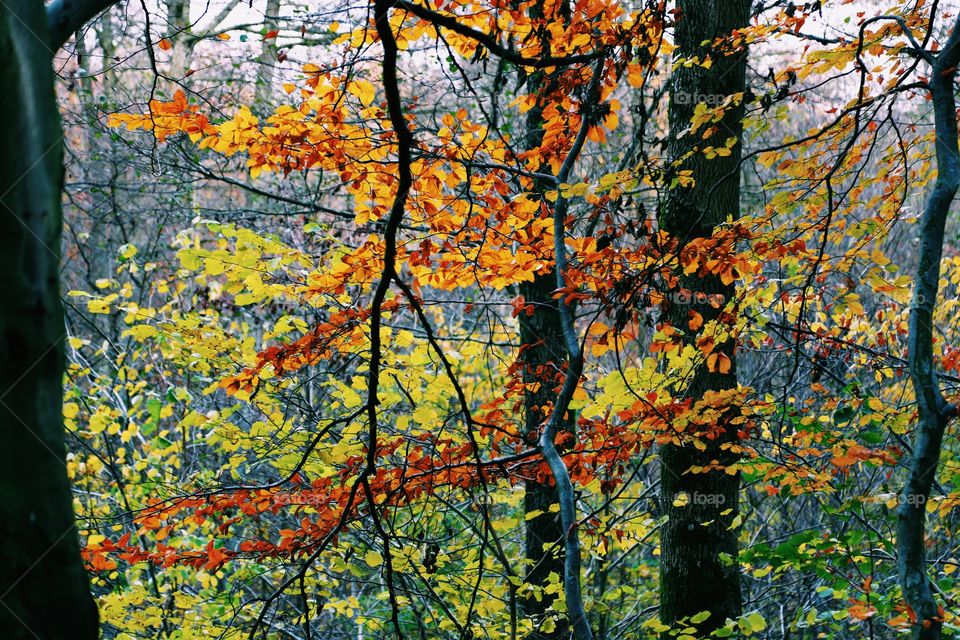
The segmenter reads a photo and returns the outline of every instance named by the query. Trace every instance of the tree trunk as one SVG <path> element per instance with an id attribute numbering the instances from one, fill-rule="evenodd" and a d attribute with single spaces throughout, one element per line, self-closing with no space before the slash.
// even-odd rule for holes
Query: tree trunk
<path id="1" fill-rule="evenodd" d="M 670 90 L 670 155 L 678 164 L 674 170 L 690 170 L 695 184 L 687 187 L 676 185 L 670 190 L 659 225 L 682 244 L 696 238 L 708 237 L 730 216 L 739 216 L 740 168 L 743 106 L 730 108 L 709 139 L 703 140 L 700 133 L 682 135 L 688 129 L 698 102 L 707 101 L 710 108 L 728 96 L 745 91 L 746 50 L 726 55 L 727 43 L 714 51 L 714 41 L 726 42 L 731 32 L 748 24 L 750 0 L 737 0 L 725 3 L 721 12 L 712 0 L 679 0 L 675 32 L 676 58 L 711 57 L 713 66 L 679 66 L 672 74 Z M 738 513 L 739 474 L 730 475 L 722 471 L 695 474 L 688 471 L 692 465 L 706 465 L 715 460 L 725 467 L 736 462 L 738 457 L 721 447 L 738 439 L 736 426 L 728 425 L 717 440 L 704 439 L 705 451 L 691 446 L 664 446 L 660 454 L 662 511 L 668 518 L 661 530 L 660 617 L 667 626 L 704 611 L 711 615 L 697 627 L 702 636 L 741 614 L 737 532 L 729 527 Z M 697 334 L 687 328 L 691 310 L 701 314 L 706 325 L 721 312 L 695 294 L 720 295 L 725 302 L 733 297 L 736 287 L 722 283 L 717 276 L 699 277 L 695 274 L 679 277 L 683 295 L 673 295 L 664 320 L 685 333 L 684 342 L 691 345 Z M 730 359 L 731 367 L 725 374 L 700 365 L 694 373 L 685 394 L 695 401 L 707 392 L 737 388 L 733 341 L 717 348 Z M 707 146 L 722 147 L 730 136 L 738 140 L 730 155 L 709 159 L 699 150 Z"/>
<path id="2" fill-rule="evenodd" d="M 524 428 L 531 446 L 536 445 L 540 429 L 549 416 L 549 410 L 557 398 L 556 388 L 562 381 L 562 368 L 567 359 L 558 305 L 552 294 L 557 285 L 552 273 L 538 274 L 533 281 L 521 283 L 519 290 L 526 303 L 533 306 L 533 315 L 527 316 L 524 312 L 520 316 L 521 362 L 524 384 L 537 386 L 524 391 Z M 561 542 L 563 536 L 558 509 L 559 505 L 556 488 L 548 481 L 529 480 L 525 484 L 524 514 L 540 513 L 526 521 L 525 556 L 530 566 L 526 578 L 526 582 L 541 588 L 547 585 L 551 573 L 562 579 L 565 573 Z M 540 109 L 537 105 L 528 114 L 525 147 L 531 149 L 538 147 L 543 135 Z M 524 613 L 529 616 L 540 616 L 553 604 L 555 597 L 544 594 L 541 599 L 527 598 L 524 602 Z M 567 637 L 566 621 L 562 621 L 552 633 L 534 632 L 530 640 L 550 640 Z M 542 72 L 537 71 L 527 82 L 534 94 L 539 87 Z M 571 425 L 568 419 L 562 428 L 569 430 Z M 543 185 L 538 185 L 540 193 L 547 189 Z"/>
<path id="3" fill-rule="evenodd" d="M 192 26 L 190 19 L 190 6 L 188 0 L 167 0 L 166 4 L 168 39 L 174 44 L 170 64 L 170 75 L 174 78 L 185 78 L 191 67 L 195 47 L 199 40 L 195 38 L 191 30 Z"/>
<path id="4" fill-rule="evenodd" d="M 71 638 L 94 640 L 98 635 L 98 615 L 79 554 L 66 467 L 61 405 L 65 334 L 58 282 L 61 223 L 62 135 L 55 97 L 46 13 L 42 1 L 15 0 L 0 4 L 0 55 L 5 62 L 0 77 L 2 129 L 0 159 L 0 290 L 0 424 L 3 430 L 0 463 L 0 633 L 4 638 L 40 640 Z"/>
<path id="5" fill-rule="evenodd" d="M 960 186 L 960 164 L 954 84 L 957 66 L 960 62 L 960 19 L 957 20 L 947 43 L 935 58 L 927 54 L 928 61 L 932 63 L 929 84 L 934 109 L 936 154 L 938 174 L 936 183 L 927 200 L 920 226 L 920 251 L 908 333 L 909 367 L 918 407 L 918 421 L 908 479 L 904 487 L 897 513 L 897 534 L 898 570 L 904 597 L 914 612 L 913 637 L 925 640 L 938 640 L 941 636 L 943 614 L 935 599 L 927 572 L 925 556 L 925 522 L 926 502 L 936 475 L 944 432 L 949 421 L 958 410 L 943 397 L 936 374 L 933 350 L 933 314 L 939 290 L 940 268 L 946 222 L 952 202 Z"/>
<path id="6" fill-rule="evenodd" d="M 272 113 L 272 97 L 278 49 L 276 44 L 277 38 L 266 38 L 262 40 L 256 84 L 256 93 L 255 104 L 256 108 L 266 115 Z M 263 27 L 266 33 L 279 29 L 277 17 L 280 12 L 281 0 L 267 0 L 264 16 Z"/>
<path id="7" fill-rule="evenodd" d="M 520 335 L 523 352 L 521 356 L 524 383 L 538 385 L 536 390 L 526 390 L 524 399 L 525 429 L 530 444 L 535 446 L 540 428 L 549 416 L 549 409 L 557 399 L 558 372 L 566 361 L 559 311 L 551 293 L 556 287 L 552 274 L 538 275 L 532 283 L 523 283 L 520 290 L 527 304 L 534 305 L 535 311 L 530 318 L 521 313 Z M 563 535 L 559 516 L 557 490 L 549 481 L 528 480 L 525 484 L 524 513 L 536 512 L 540 514 L 526 521 L 525 556 L 531 565 L 525 578 L 527 582 L 541 588 L 547 585 L 551 572 L 561 579 L 564 575 L 564 565 L 561 542 Z M 555 597 L 544 594 L 541 599 L 529 598 L 524 600 L 524 613 L 529 616 L 540 616 L 553 604 Z M 566 624 L 558 622 L 557 629 L 552 633 L 536 632 L 530 636 L 531 640 L 542 640 L 567 637 Z M 568 420 L 563 428 L 570 429 Z"/>
<path id="8" fill-rule="evenodd" d="M 520 283 L 519 290 L 527 305 L 533 305 L 533 315 L 520 314 L 521 363 L 524 383 L 535 388 L 528 387 L 524 394 L 524 430 L 530 446 L 536 446 L 541 428 L 549 417 L 549 410 L 557 400 L 557 388 L 562 382 L 562 368 L 567 361 L 561 319 L 557 302 L 552 296 L 556 283 L 554 273 L 537 274 L 533 281 Z M 546 587 L 550 574 L 555 574 L 561 581 L 564 577 L 563 538 L 556 487 L 546 479 L 542 481 L 530 480 L 525 483 L 524 513 L 540 512 L 537 516 L 526 519 L 525 558 L 529 565 L 526 582 L 540 588 Z M 533 150 L 541 145 L 544 135 L 542 109 L 538 102 L 527 114 L 522 145 L 524 150 Z M 541 599 L 528 598 L 523 601 L 524 614 L 538 618 L 553 605 L 556 597 L 544 594 Z M 568 637 L 568 625 L 565 618 L 558 622 L 553 632 L 533 631 L 528 640 L 557 640 Z M 538 69 L 527 78 L 527 91 L 537 96 L 544 87 L 545 73 Z M 554 186 L 537 181 L 533 188 L 541 195 Z M 542 6 L 535 6 L 531 11 L 534 18 L 541 17 Z M 560 429 L 570 430 L 572 422 L 565 420 Z M 549 52 L 549 42 L 543 41 L 543 49 Z"/>

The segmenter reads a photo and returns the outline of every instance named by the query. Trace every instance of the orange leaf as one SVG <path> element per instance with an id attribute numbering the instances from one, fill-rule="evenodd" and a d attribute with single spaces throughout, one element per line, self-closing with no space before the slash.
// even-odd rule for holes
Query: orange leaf
<path id="1" fill-rule="evenodd" d="M 694 331 L 698 330 L 703 324 L 703 316 L 694 310 L 690 310 L 688 316 L 689 314 L 689 319 L 688 324 L 689 328 Z"/>
<path id="2" fill-rule="evenodd" d="M 902 615 L 899 615 L 894 617 L 887 620 L 887 624 L 892 627 L 902 627 L 909 626 L 909 622 L 906 616 Z"/>
<path id="3" fill-rule="evenodd" d="M 707 367 L 709 371 L 713 372 L 717 370 L 718 353 L 711 353 L 707 359 Z"/>
<path id="4" fill-rule="evenodd" d="M 102 571 L 117 569 L 117 564 L 115 561 L 108 559 L 103 553 L 95 553 L 91 560 L 91 566 L 96 571 Z"/>
<path id="5" fill-rule="evenodd" d="M 847 609 L 851 618 L 862 621 L 871 617 L 877 612 L 875 608 L 860 602 L 857 602 Z"/>
<path id="6" fill-rule="evenodd" d="M 173 45 L 168 39 L 164 38 L 158 42 L 158 46 L 161 50 L 166 51 L 171 49 Z"/>
<path id="7" fill-rule="evenodd" d="M 731 371 L 732 364 L 730 358 L 725 354 L 719 352 L 718 364 L 718 368 L 721 374 L 725 374 Z"/>

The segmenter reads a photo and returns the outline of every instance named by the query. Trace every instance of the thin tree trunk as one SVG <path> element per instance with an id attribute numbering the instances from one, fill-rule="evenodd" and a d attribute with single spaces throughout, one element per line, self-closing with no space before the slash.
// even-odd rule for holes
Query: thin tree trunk
<path id="1" fill-rule="evenodd" d="M 278 50 L 276 37 L 270 38 L 265 37 L 262 42 L 256 86 L 256 99 L 255 106 L 265 114 L 271 113 L 273 87 Z M 264 16 L 264 25 L 265 35 L 279 28 L 277 18 L 280 12 L 281 0 L 267 0 Z"/>
<path id="2" fill-rule="evenodd" d="M 956 407 L 947 402 L 942 395 L 935 370 L 933 351 L 933 312 L 938 294 L 945 224 L 951 204 L 960 186 L 960 167 L 954 82 L 960 57 L 960 18 L 946 45 L 936 57 L 927 54 L 927 60 L 932 63 L 929 84 L 934 109 L 936 154 L 938 171 L 937 181 L 927 200 L 920 227 L 921 242 L 908 336 L 910 374 L 918 405 L 918 424 L 908 478 L 902 493 L 897 525 L 898 570 L 904 597 L 916 615 L 912 637 L 927 640 L 940 639 L 943 615 L 932 592 L 925 562 L 925 508 L 936 474 L 944 432 L 949 421 L 957 412 Z"/>
<path id="3" fill-rule="evenodd" d="M 675 34 L 675 58 L 711 57 L 712 66 L 679 66 L 672 74 L 670 92 L 670 156 L 680 164 L 675 169 L 691 171 L 693 187 L 675 186 L 670 190 L 659 224 L 682 244 L 696 238 L 708 237 L 730 216 L 738 216 L 743 105 L 729 109 L 709 139 L 687 133 L 698 102 L 709 99 L 711 107 L 727 97 L 745 91 L 746 51 L 714 50 L 713 42 L 726 41 L 733 30 L 747 26 L 750 0 L 728 1 L 721 12 L 712 0 L 678 0 Z M 722 471 L 695 474 L 688 471 L 692 465 L 704 466 L 715 460 L 725 467 L 735 463 L 739 457 L 723 447 L 737 440 L 737 427 L 728 424 L 718 439 L 704 439 L 704 451 L 691 446 L 664 446 L 660 454 L 662 511 L 668 518 L 661 530 L 660 617 L 667 626 L 704 611 L 711 615 L 698 625 L 698 635 L 704 635 L 741 614 L 737 532 L 730 528 L 738 513 L 739 474 L 730 475 Z M 691 310 L 700 314 L 705 324 L 717 318 L 720 311 L 695 294 L 719 295 L 724 301 L 732 299 L 736 288 L 715 276 L 701 277 L 693 274 L 680 277 L 680 286 L 695 295 L 675 296 L 665 315 L 670 324 L 686 332 L 685 343 L 693 344 L 697 333 L 688 329 Z M 702 365 L 694 372 L 686 393 L 694 401 L 708 392 L 737 388 L 734 345 L 729 341 L 717 349 L 731 360 L 729 372 L 711 371 Z M 722 147 L 729 137 L 737 138 L 731 154 L 709 159 L 699 150 L 707 146 Z"/>
<path id="4" fill-rule="evenodd" d="M 58 282 L 61 225 L 62 133 L 55 98 L 46 12 L 41 1 L 14 0 L 0 4 L 0 55 L 5 62 L 0 77 L 0 118 L 4 124 L 0 138 L 0 300 L 0 424 L 3 430 L 0 451 L 0 635 L 6 639 L 97 639 L 98 615 L 80 557 L 65 462 L 65 447 L 61 408 L 65 334 Z"/>
<path id="5" fill-rule="evenodd" d="M 188 0 L 167 0 L 166 4 L 168 39 L 174 44 L 170 64 L 170 73 L 172 78 L 184 78 L 191 68 L 195 46 L 199 41 L 191 32 L 192 24 L 190 20 L 190 6 Z"/>

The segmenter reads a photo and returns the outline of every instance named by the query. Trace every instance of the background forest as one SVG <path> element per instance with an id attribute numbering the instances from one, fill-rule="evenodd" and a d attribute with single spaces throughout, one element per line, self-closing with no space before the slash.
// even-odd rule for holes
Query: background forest
<path id="1" fill-rule="evenodd" d="M 960 183 L 954 77 L 960 57 L 957 5 L 933 0 L 796 2 L 611 0 L 121 0 L 73 33 L 52 58 L 64 136 L 63 225 L 59 276 L 66 331 L 62 413 L 76 527 L 104 638 L 455 639 L 935 638 L 958 635 L 960 479 L 951 400 L 960 381 L 960 239 L 947 211 Z M 9 637 L 63 637 L 20 630 Z"/>

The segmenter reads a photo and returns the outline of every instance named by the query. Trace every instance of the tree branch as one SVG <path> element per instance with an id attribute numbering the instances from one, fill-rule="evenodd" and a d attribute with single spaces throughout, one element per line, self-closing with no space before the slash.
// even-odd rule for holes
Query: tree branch
<path id="1" fill-rule="evenodd" d="M 583 371 L 584 359 L 582 347 L 577 339 L 572 312 L 564 294 L 557 302 L 561 319 L 563 336 L 568 358 L 568 365 L 563 384 L 552 412 L 542 432 L 539 445 L 556 483 L 564 541 L 564 590 L 568 614 L 575 640 L 592 640 L 593 635 L 583 604 L 580 579 L 581 558 L 576 511 L 576 500 L 571 479 L 566 467 L 555 446 L 555 438 L 579 383 Z M 566 181 L 586 141 L 589 129 L 593 123 L 593 110 L 599 99 L 599 89 L 603 75 L 604 59 L 600 58 L 597 62 L 588 92 L 588 98 L 581 110 L 581 125 L 577 136 L 556 177 L 558 184 Z M 567 265 L 565 247 L 565 224 L 569 199 L 559 192 L 554 210 L 554 229 L 555 273 L 557 289 L 565 289 L 564 273 Z"/>
<path id="2" fill-rule="evenodd" d="M 437 26 L 441 26 L 462 36 L 470 38 L 478 42 L 499 57 L 517 65 L 539 68 L 562 66 L 591 62 L 606 56 L 606 48 L 586 54 L 580 54 L 560 57 L 548 56 L 540 58 L 532 58 L 526 57 L 501 45 L 494 36 L 487 34 L 460 23 L 456 16 L 443 14 L 406 0 L 402 0 L 396 3 L 396 8 L 406 10 L 420 18 Z"/>
<path id="3" fill-rule="evenodd" d="M 96 16 L 114 4 L 117 0 L 54 0 L 46 9 L 49 37 L 48 43 L 52 51 L 56 51 L 68 40 L 71 35 Z"/>

